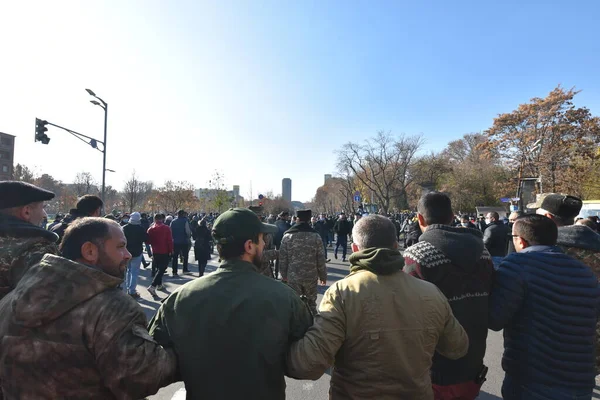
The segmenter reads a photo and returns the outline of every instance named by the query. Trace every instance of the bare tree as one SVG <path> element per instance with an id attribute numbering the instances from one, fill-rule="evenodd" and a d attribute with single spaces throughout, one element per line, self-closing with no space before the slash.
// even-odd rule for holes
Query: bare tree
<path id="1" fill-rule="evenodd" d="M 81 172 L 76 175 L 73 186 L 76 196 L 80 197 L 87 194 L 92 194 L 97 195 L 98 191 L 97 184 L 90 172 Z"/>
<path id="2" fill-rule="evenodd" d="M 375 137 L 365 140 L 364 144 L 349 142 L 338 152 L 338 170 L 343 173 L 347 171 L 363 186 L 363 191 L 369 191 L 383 212 L 388 212 L 394 199 L 399 199 L 403 206 L 406 202 L 406 191 L 412 180 L 409 171 L 416 154 L 423 144 L 422 136 L 414 136 L 406 137 L 402 135 L 398 137 L 393 136 L 380 130 Z"/>
<path id="3" fill-rule="evenodd" d="M 16 165 L 13 170 L 13 179 L 16 181 L 21 181 L 29 183 L 34 183 L 35 179 L 36 179 L 35 174 L 33 171 L 26 166 L 21 164 L 16 164 Z"/>
<path id="4" fill-rule="evenodd" d="M 152 191 L 153 187 L 153 183 L 149 181 L 147 182 L 142 181 L 137 178 L 135 170 L 134 170 L 129 180 L 125 184 L 123 191 L 123 198 L 125 206 L 129 211 L 131 213 L 137 208 L 144 203 L 146 199 Z"/>

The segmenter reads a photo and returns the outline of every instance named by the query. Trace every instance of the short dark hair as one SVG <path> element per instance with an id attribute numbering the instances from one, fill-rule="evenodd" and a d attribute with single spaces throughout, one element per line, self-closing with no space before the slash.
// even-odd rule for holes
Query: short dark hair
<path id="1" fill-rule="evenodd" d="M 589 216 L 588 218 L 582 219 L 576 222 L 576 224 L 586 226 L 595 231 L 597 231 L 597 225 Z"/>
<path id="2" fill-rule="evenodd" d="M 490 217 L 493 218 L 498 221 L 500 218 L 499 214 L 496 212 L 490 212 L 488 213 L 492 216 Z"/>
<path id="3" fill-rule="evenodd" d="M 182 217 L 185 216 L 186 212 L 182 209 L 181 209 L 177 211 L 177 215 L 178 217 Z"/>
<path id="4" fill-rule="evenodd" d="M 394 248 L 397 239 L 396 228 L 391 220 L 381 215 L 370 215 L 360 219 L 355 225 L 352 231 L 352 237 L 357 246 L 362 250 L 369 248 Z"/>
<path id="5" fill-rule="evenodd" d="M 549 218 L 545 216 L 536 214 L 526 214 L 516 219 L 513 227 L 514 233 L 522 238 L 530 245 L 544 245 L 551 246 L 556 245 L 558 237 L 558 229 L 556 224 Z"/>
<path id="6" fill-rule="evenodd" d="M 165 219 L 165 215 L 160 213 L 159 213 L 154 216 L 154 220 L 157 221 L 163 220 Z"/>
<path id="7" fill-rule="evenodd" d="M 87 242 L 91 242 L 100 247 L 110 236 L 110 226 L 119 226 L 117 223 L 106 218 L 85 217 L 76 220 L 70 224 L 66 230 L 59 249 L 62 256 L 71 260 L 76 260 L 82 258 L 81 249 L 82 245 Z"/>
<path id="8" fill-rule="evenodd" d="M 449 224 L 452 220 L 453 215 L 451 201 L 448 195 L 444 193 L 435 191 L 436 192 L 430 192 L 422 196 L 418 203 L 417 209 L 418 213 L 422 215 L 427 225 L 440 224 Z"/>
<path id="9" fill-rule="evenodd" d="M 83 195 L 78 201 L 76 207 L 78 214 L 82 216 L 90 216 L 99 209 L 102 208 L 103 204 L 102 200 L 97 196 L 93 195 Z"/>
<path id="10" fill-rule="evenodd" d="M 245 239 L 238 239 L 225 244 L 217 244 L 217 248 L 218 252 L 220 258 L 224 260 L 229 260 L 238 258 L 245 253 L 245 244 L 248 240 L 252 240 L 253 243 L 258 243 L 259 237 L 258 233 L 253 236 L 253 237 Z"/>

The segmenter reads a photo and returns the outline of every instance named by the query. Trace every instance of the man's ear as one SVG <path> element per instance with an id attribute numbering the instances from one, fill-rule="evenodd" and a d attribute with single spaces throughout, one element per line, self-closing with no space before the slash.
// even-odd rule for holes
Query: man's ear
<path id="1" fill-rule="evenodd" d="M 427 225 L 425 221 L 424 216 L 419 213 L 417 213 L 418 223 L 423 231 L 423 228 L 427 227 Z"/>
<path id="2" fill-rule="evenodd" d="M 90 263 L 90 264 L 94 265 L 96 264 L 98 260 L 99 252 L 98 246 L 97 246 L 93 243 L 89 241 L 84 243 L 81 247 L 81 252 L 83 260 Z"/>
<path id="3" fill-rule="evenodd" d="M 354 243 L 352 243 L 351 246 L 353 252 L 358 252 L 359 250 L 358 246 Z"/>

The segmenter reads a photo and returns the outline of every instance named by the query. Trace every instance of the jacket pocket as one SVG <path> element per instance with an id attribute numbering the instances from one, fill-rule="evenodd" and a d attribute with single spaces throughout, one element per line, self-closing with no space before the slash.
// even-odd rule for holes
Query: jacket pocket
<path id="1" fill-rule="evenodd" d="M 96 393 L 101 397 L 107 395 L 102 387 L 101 379 L 95 366 L 93 357 L 83 345 L 68 344 L 27 337 L 11 336 L 5 336 L 2 340 L 0 355 L 0 378 L 4 390 L 11 398 L 90 398 L 90 393 Z"/>

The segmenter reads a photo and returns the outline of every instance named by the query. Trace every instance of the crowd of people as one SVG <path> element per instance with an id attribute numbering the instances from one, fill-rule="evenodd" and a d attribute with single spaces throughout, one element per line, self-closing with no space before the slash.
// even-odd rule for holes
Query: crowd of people
<path id="1" fill-rule="evenodd" d="M 583 204 L 577 197 L 552 193 L 541 198 L 534 214 L 511 213 L 507 223 L 492 212 L 482 222 L 454 216 L 449 196 L 435 191 L 421 197 L 414 216 L 339 215 L 332 224 L 325 215 L 313 216 L 310 210 L 260 218 L 261 209 L 233 208 L 217 216 L 189 215 L 182 209 L 170 220 L 162 213 L 149 217 L 135 211 L 119 221 L 101 217 L 102 201 L 95 196 L 83 196 L 69 217 L 48 230 L 41 227 L 46 216 L 44 206 L 55 194 L 23 182 L 0 181 L 0 388 L 5 399 L 111 398 L 140 399 L 175 381 L 184 381 L 189 399 L 285 399 L 285 376 L 300 379 L 318 379 L 331 367 L 330 399 L 476 399 L 486 378 L 485 358 L 488 330 L 504 330 L 502 395 L 506 399 L 591 399 L 600 365 L 598 317 L 600 313 L 600 235 L 586 223 L 574 224 Z M 193 243 L 199 266 L 209 259 L 211 240 L 216 247 L 221 264 L 215 272 L 189 282 L 166 297 L 149 324 L 136 300 L 136 272 L 144 260 L 144 250 L 152 257 L 153 279 L 148 291 L 155 296 L 170 261 L 175 275 L 181 258 L 183 272 L 188 271 L 187 255 Z M 331 243 L 329 231 L 338 235 L 333 255 L 350 263 L 350 274 L 327 288 L 320 306 L 316 305 L 318 284 L 327 285 L 327 254 Z M 398 240 L 407 224 L 419 226 L 418 240 L 402 250 Z M 347 254 L 349 235 L 351 254 Z"/>

